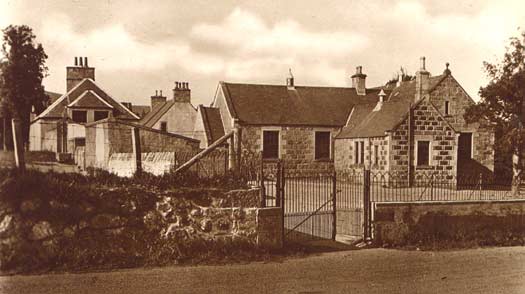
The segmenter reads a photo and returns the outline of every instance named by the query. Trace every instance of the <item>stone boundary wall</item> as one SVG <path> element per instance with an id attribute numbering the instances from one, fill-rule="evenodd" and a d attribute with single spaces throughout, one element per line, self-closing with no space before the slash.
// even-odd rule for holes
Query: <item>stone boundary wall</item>
<path id="1" fill-rule="evenodd" d="M 402 246 L 407 245 L 426 245 L 443 242 L 469 243 L 479 245 L 516 245 L 525 243 L 525 200 L 501 200 L 499 201 L 458 201 L 436 202 L 401 202 L 375 203 L 373 209 L 374 240 L 380 245 Z"/>
<path id="2" fill-rule="evenodd" d="M 71 191 L 61 194 L 50 192 L 33 191 L 29 193 L 22 191 L 17 194 L 9 196 L 11 200 L 0 205 L 0 270 L 13 270 L 28 271 L 48 268 L 59 264 L 66 269 L 87 266 L 129 264 L 151 263 L 197 258 L 203 254 L 219 257 L 230 249 L 232 255 L 239 246 L 249 251 L 281 249 L 283 245 L 282 232 L 282 212 L 280 208 L 260 208 L 260 190 L 256 188 L 226 191 L 221 189 L 203 188 L 183 188 L 166 191 L 153 191 L 138 187 L 127 187 L 111 188 L 82 186 L 78 189 L 71 187 Z M 0 187 L 0 197 L 6 197 L 2 191 L 11 191 L 14 180 L 3 183 L 4 187 Z"/>

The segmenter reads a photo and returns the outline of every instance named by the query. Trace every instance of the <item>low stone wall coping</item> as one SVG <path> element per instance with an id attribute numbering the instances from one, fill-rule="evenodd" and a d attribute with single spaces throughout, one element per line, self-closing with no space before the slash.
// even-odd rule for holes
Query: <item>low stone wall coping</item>
<path id="1" fill-rule="evenodd" d="M 373 202 L 376 207 L 385 206 L 396 206 L 419 205 L 427 205 L 431 204 L 440 205 L 446 205 L 469 204 L 481 204 L 514 203 L 525 203 L 525 199 L 510 199 L 508 200 L 465 200 L 443 201 L 413 201 L 407 202 L 409 201 L 403 202 L 396 201 L 388 202 Z"/>

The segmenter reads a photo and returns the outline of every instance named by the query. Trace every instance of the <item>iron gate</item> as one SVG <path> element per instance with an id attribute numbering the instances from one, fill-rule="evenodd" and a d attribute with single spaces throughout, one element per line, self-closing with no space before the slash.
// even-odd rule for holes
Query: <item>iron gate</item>
<path id="1" fill-rule="evenodd" d="M 336 240 L 336 234 L 355 239 L 365 239 L 370 236 L 370 221 L 365 221 L 370 219 L 370 187 L 365 183 L 370 181 L 370 174 L 366 172 L 347 174 L 342 173 L 338 174 L 294 175 L 287 173 L 281 161 L 270 163 L 264 163 L 262 170 L 262 186 L 264 198 L 264 205 L 268 207 L 281 207 L 283 211 L 284 241 L 301 241 L 325 239 Z"/>

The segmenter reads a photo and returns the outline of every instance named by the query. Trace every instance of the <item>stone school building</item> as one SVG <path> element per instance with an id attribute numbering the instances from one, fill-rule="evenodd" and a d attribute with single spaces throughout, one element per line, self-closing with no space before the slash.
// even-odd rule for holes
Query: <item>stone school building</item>
<path id="1" fill-rule="evenodd" d="M 270 162 L 281 159 L 290 173 L 330 173 L 334 171 L 350 171 L 367 169 L 416 176 L 430 171 L 454 177 L 459 174 L 492 174 L 494 170 L 494 131 L 490 125 L 481 122 L 468 124 L 463 118 L 466 108 L 474 102 L 453 76 L 448 64 L 442 74 L 433 77 L 427 70 L 423 56 L 420 68 L 414 79 L 378 87 L 366 88 L 366 75 L 359 65 L 352 77 L 352 87 L 326 87 L 296 86 L 292 75 L 281 85 L 267 85 L 220 82 L 211 107 L 219 110 L 223 130 L 226 134 L 235 129 L 239 130 L 242 152 L 261 154 L 264 161 Z"/>

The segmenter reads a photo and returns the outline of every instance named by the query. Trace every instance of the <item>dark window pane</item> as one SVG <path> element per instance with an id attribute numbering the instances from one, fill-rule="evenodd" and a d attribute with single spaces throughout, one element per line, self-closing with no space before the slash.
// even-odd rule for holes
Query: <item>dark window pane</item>
<path id="1" fill-rule="evenodd" d="M 330 132 L 316 132 L 315 135 L 315 159 L 330 159 Z"/>
<path id="2" fill-rule="evenodd" d="M 87 111 L 81 111 L 75 110 L 73 111 L 72 112 L 72 118 L 74 122 L 81 123 L 86 123 L 87 121 Z"/>
<path id="3" fill-rule="evenodd" d="M 355 164 L 359 164 L 359 142 L 355 141 L 357 142 L 354 142 L 354 162 Z"/>
<path id="4" fill-rule="evenodd" d="M 417 148 L 417 165 L 420 166 L 427 166 L 429 165 L 429 161 L 430 143 L 429 141 L 418 141 Z"/>
<path id="5" fill-rule="evenodd" d="M 358 163 L 363 164 L 364 164 L 364 141 L 361 141 L 360 144 L 360 162 Z"/>
<path id="6" fill-rule="evenodd" d="M 108 118 L 109 115 L 108 111 L 95 111 L 94 114 L 94 120 L 96 121 Z"/>
<path id="7" fill-rule="evenodd" d="M 279 156 L 279 131 L 263 131 L 263 158 L 278 158 Z"/>
<path id="8" fill-rule="evenodd" d="M 167 122 L 161 122 L 160 126 L 160 130 L 164 132 L 167 132 Z"/>
<path id="9" fill-rule="evenodd" d="M 445 115 L 449 115 L 449 101 L 445 101 Z"/>

